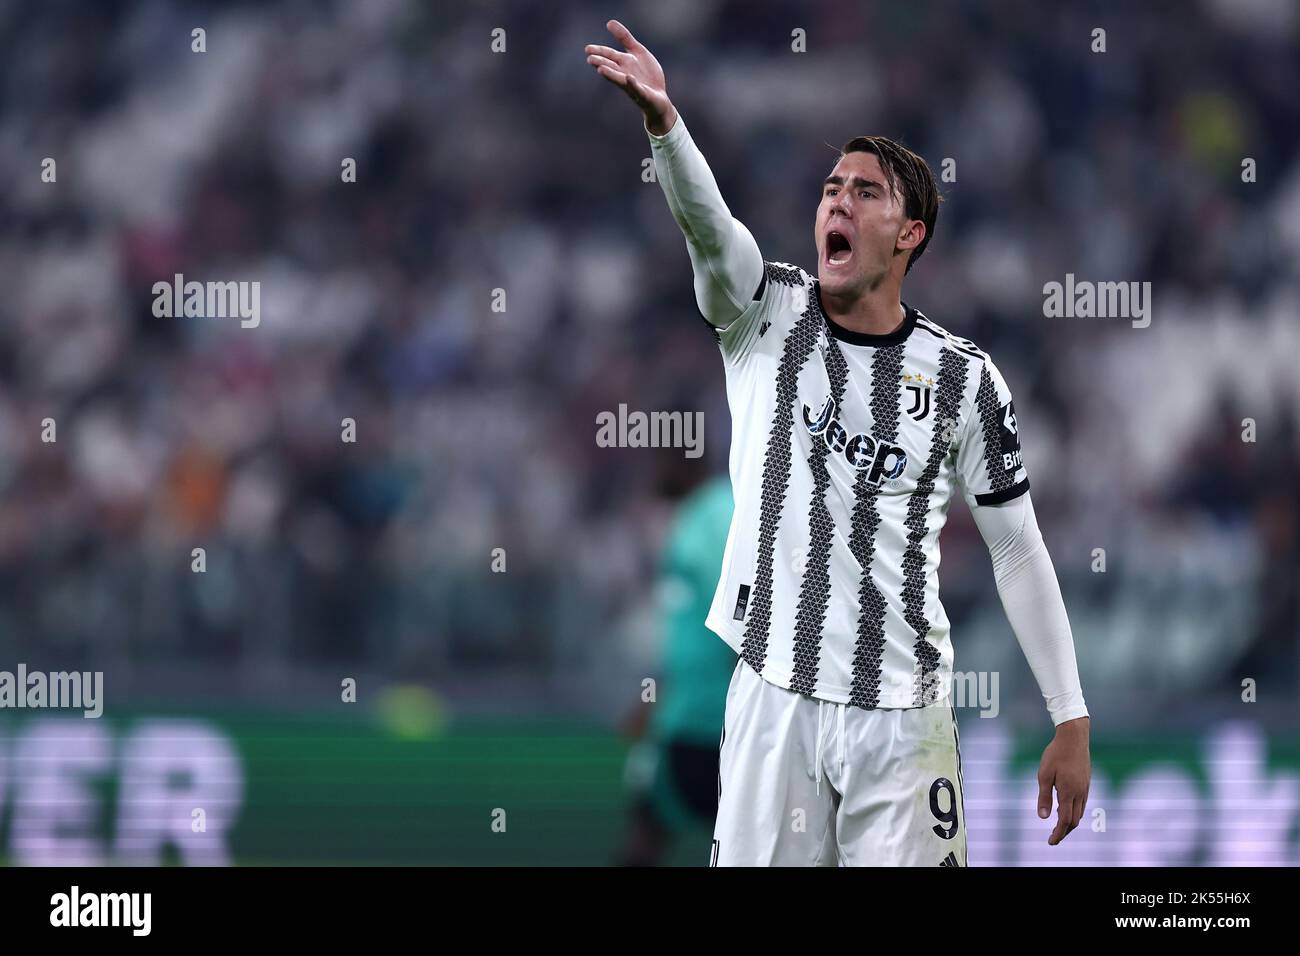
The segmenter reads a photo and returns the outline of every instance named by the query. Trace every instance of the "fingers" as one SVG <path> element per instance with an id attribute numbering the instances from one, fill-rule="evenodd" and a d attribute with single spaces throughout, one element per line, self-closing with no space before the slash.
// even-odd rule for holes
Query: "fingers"
<path id="1" fill-rule="evenodd" d="M 1052 788 L 1053 778 L 1049 775 L 1045 775 L 1040 771 L 1038 780 L 1039 786 L 1039 793 L 1037 805 L 1039 819 L 1046 819 L 1050 816 L 1052 804 Z"/>
<path id="2" fill-rule="evenodd" d="M 1056 825 L 1053 830 L 1048 839 L 1048 844 L 1053 847 L 1059 843 L 1069 831 L 1070 828 L 1067 823 L 1069 814 L 1068 810 L 1063 806 L 1058 809 L 1058 817 Z"/>
<path id="3" fill-rule="evenodd" d="M 1058 822 L 1048 840 L 1049 845 L 1056 845 L 1078 826 L 1082 819 L 1086 803 L 1085 797 L 1074 794 L 1070 788 L 1057 788 L 1058 802 Z"/>
<path id="4" fill-rule="evenodd" d="M 598 74 L 625 91 L 634 102 L 643 107 L 649 101 L 639 83 L 635 78 L 621 70 L 604 58 L 592 56 L 588 58 L 588 62 L 595 66 Z"/>
<path id="5" fill-rule="evenodd" d="M 632 51 L 642 48 L 641 45 L 635 38 L 627 27 L 617 20 L 609 20 L 606 25 L 611 33 L 627 50 Z"/>
<path id="6" fill-rule="evenodd" d="M 1055 788 L 1057 807 L 1057 822 L 1048 839 L 1049 845 L 1057 845 L 1081 823 L 1086 808 L 1090 779 L 1090 771 L 1086 753 L 1079 760 L 1073 753 L 1062 759 L 1050 745 L 1043 757 L 1038 774 L 1039 793 L 1038 800 L 1038 813 L 1041 820 L 1050 817 L 1052 804 L 1052 792 Z"/>
<path id="7" fill-rule="evenodd" d="M 629 57 L 629 54 L 622 51 L 619 51 L 607 46 L 596 44 L 589 44 L 583 49 L 589 54 L 602 56 L 616 63 L 620 63 L 625 58 Z"/>
<path id="8" fill-rule="evenodd" d="M 605 64 L 597 65 L 597 73 L 621 88 L 627 89 L 628 84 L 628 78 L 626 74 L 614 67 Z"/>
<path id="9" fill-rule="evenodd" d="M 620 67 L 618 63 L 606 57 L 592 54 L 587 57 L 587 62 L 595 67 L 606 66 L 620 73 L 624 72 Z"/>

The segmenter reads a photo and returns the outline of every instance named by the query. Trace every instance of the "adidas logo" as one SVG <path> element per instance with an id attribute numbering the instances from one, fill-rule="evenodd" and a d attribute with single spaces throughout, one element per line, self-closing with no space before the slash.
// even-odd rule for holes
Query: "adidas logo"
<path id="1" fill-rule="evenodd" d="M 955 855 L 955 852 L 950 852 L 939 865 L 941 867 L 956 867 L 960 866 Z"/>

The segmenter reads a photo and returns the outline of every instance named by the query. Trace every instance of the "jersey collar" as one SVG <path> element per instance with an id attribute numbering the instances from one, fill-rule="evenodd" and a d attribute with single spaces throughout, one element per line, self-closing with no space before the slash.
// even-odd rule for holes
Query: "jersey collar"
<path id="1" fill-rule="evenodd" d="M 904 342 L 910 335 L 917 321 L 917 311 L 905 302 L 901 303 L 905 310 L 904 322 L 896 329 L 888 333 L 875 334 L 861 332 L 849 329 L 835 322 L 822 305 L 819 280 L 813 279 L 817 306 L 823 317 L 832 336 L 842 341 L 852 344 L 879 347 L 890 346 Z"/>

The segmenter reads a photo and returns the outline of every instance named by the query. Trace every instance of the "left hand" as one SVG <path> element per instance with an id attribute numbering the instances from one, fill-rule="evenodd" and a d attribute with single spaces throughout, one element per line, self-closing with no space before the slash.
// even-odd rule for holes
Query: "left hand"
<path id="1" fill-rule="evenodd" d="M 1058 799 L 1058 821 L 1048 840 L 1049 845 L 1056 845 L 1078 825 L 1083 815 L 1090 785 L 1091 769 L 1089 746 L 1089 718 L 1084 717 L 1064 722 L 1057 726 L 1055 738 L 1044 751 L 1038 773 L 1039 792 L 1038 813 L 1040 818 L 1046 819 L 1050 816 L 1052 803 L 1052 788 L 1056 788 Z"/>

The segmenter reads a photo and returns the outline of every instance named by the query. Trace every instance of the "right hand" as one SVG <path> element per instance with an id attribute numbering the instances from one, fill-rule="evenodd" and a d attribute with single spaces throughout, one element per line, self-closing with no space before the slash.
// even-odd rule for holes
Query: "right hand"
<path id="1" fill-rule="evenodd" d="M 625 53 L 607 46 L 592 44 L 586 46 L 587 60 L 601 76 L 622 89 L 643 112 L 647 129 L 656 135 L 665 135 L 676 121 L 677 113 L 667 95 L 664 73 L 658 62 L 646 47 L 639 42 L 623 24 L 616 20 L 609 20 L 606 25 L 611 33 L 625 48 Z"/>

